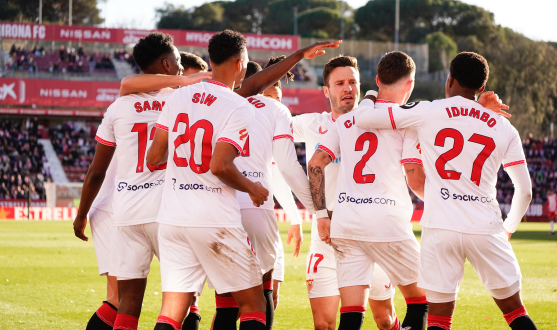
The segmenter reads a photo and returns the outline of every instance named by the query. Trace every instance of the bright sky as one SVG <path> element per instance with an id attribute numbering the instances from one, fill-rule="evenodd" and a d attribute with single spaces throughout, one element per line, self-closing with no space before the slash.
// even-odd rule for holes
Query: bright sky
<path id="1" fill-rule="evenodd" d="M 480 6 L 495 14 L 496 23 L 521 33 L 532 39 L 557 42 L 557 21 L 554 16 L 557 11 L 557 0 L 463 0 L 464 2 Z M 102 16 L 106 18 L 106 27 L 118 27 L 151 29 L 155 27 L 155 8 L 163 5 L 163 1 L 141 0 L 100 0 L 99 4 Z M 204 0 L 166 0 L 166 2 L 171 3 L 177 6 L 184 5 L 189 8 L 210 1 Z M 368 0 L 346 0 L 354 9 L 363 6 Z"/>

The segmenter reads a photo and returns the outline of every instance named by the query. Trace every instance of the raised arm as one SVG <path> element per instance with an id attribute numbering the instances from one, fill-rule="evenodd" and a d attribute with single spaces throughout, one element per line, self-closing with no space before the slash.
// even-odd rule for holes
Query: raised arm
<path id="1" fill-rule="evenodd" d="M 338 48 L 342 41 L 328 41 L 313 44 L 305 48 L 298 50 L 283 60 L 255 74 L 248 79 L 244 80 L 240 88 L 234 91 L 245 98 L 260 93 L 268 88 L 280 79 L 300 61 L 303 59 L 312 59 L 318 56 L 325 54 L 325 49 L 330 48 Z"/>
<path id="2" fill-rule="evenodd" d="M 181 87 L 186 86 L 200 82 L 205 79 L 209 79 L 213 76 L 211 72 L 200 72 L 195 74 L 186 76 L 176 76 L 157 74 L 140 74 L 126 77 L 121 80 L 120 95 L 121 96 L 127 95 L 132 93 L 149 92 L 171 87 Z"/>

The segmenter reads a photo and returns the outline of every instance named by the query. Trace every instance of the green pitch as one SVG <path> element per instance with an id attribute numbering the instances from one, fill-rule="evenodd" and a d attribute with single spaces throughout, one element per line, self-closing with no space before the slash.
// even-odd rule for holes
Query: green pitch
<path id="1" fill-rule="evenodd" d="M 74 237 L 71 222 L 7 222 L 0 222 L 0 329 L 84 329 L 87 321 L 105 297 L 105 279 L 97 275 L 97 267 L 92 241 L 83 242 Z M 540 329 L 554 329 L 557 325 L 557 236 L 547 236 L 548 224 L 522 223 L 511 241 L 522 269 L 523 279 L 523 296 L 528 311 Z M 310 224 L 304 224 L 305 236 L 301 258 L 292 258 L 292 247 L 286 248 L 286 279 L 280 291 L 280 302 L 275 315 L 275 330 L 313 329 L 311 312 L 306 293 L 305 278 L 305 258 L 309 245 Z M 467 263 L 465 277 L 459 293 L 453 329 L 508 329 L 503 317 L 488 293 L 482 286 L 471 267 Z M 159 264 L 157 260 L 152 263 L 139 329 L 152 329 L 160 308 L 161 294 Z M 214 309 L 213 291 L 206 288 L 201 298 L 202 329 L 208 329 Z M 402 295 L 397 291 L 395 304 L 399 319 L 403 319 L 406 309 Z M 377 329 L 368 310 L 365 320 L 364 329 Z M 287 224 L 281 223 L 280 227 L 284 244 L 286 240 Z M 421 227 L 414 225 L 417 235 Z M 91 238 L 89 229 L 86 234 Z"/>

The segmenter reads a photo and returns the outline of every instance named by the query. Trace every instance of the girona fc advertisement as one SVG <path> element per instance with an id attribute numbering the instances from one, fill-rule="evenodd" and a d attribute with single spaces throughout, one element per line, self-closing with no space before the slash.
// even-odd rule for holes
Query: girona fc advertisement
<path id="1" fill-rule="evenodd" d="M 74 26 L 39 24 L 33 24 L 9 22 L 0 22 L 0 37 L 7 39 L 32 40 L 45 41 L 54 41 L 97 42 L 119 44 L 133 44 L 153 30 L 129 29 L 114 29 L 100 28 L 88 26 Z M 298 49 L 300 39 L 296 36 L 286 35 L 262 35 L 245 33 L 247 44 L 249 50 L 277 51 L 293 52 Z M 207 47 L 209 39 L 217 32 L 205 31 L 173 30 L 167 30 L 161 29 L 160 31 L 171 35 L 176 46 Z"/>

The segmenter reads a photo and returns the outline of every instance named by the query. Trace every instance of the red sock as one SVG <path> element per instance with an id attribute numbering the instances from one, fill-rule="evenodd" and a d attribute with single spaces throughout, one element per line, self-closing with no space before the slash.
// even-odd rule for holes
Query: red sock
<path id="1" fill-rule="evenodd" d="M 182 325 L 174 320 L 168 317 L 160 315 L 157 319 L 157 323 L 163 323 L 171 325 L 175 330 L 180 330 L 182 329 Z"/>
<path id="2" fill-rule="evenodd" d="M 505 319 L 509 325 L 517 318 L 519 317 L 528 315 L 528 314 L 523 304 L 522 306 L 511 312 L 503 315 Z"/>
<path id="3" fill-rule="evenodd" d="M 400 323 L 398 317 L 396 317 L 395 322 L 392 328 L 390 329 L 393 330 L 399 330 L 400 326 Z"/>
<path id="4" fill-rule="evenodd" d="M 239 308 L 238 304 L 237 303 L 234 298 L 235 297 L 225 297 L 215 296 L 216 304 L 216 308 Z"/>
<path id="5" fill-rule="evenodd" d="M 340 309 L 340 313 L 365 313 L 366 309 L 366 306 L 347 306 L 345 307 L 341 307 Z"/>
<path id="6" fill-rule="evenodd" d="M 251 312 L 249 313 L 245 313 L 241 314 L 240 318 L 240 322 L 251 321 L 257 321 L 263 324 L 264 325 L 266 325 L 266 315 L 265 313 L 257 312 Z"/>
<path id="7" fill-rule="evenodd" d="M 103 302 L 103 303 L 98 309 L 96 312 L 97 316 L 105 323 L 108 325 L 113 327 L 117 316 L 117 311 L 113 306 L 106 302 Z"/>
<path id="8" fill-rule="evenodd" d="M 138 318 L 134 316 L 125 314 L 118 314 L 115 320 L 114 325 L 114 329 L 123 330 L 137 330 L 138 326 Z"/>
<path id="9" fill-rule="evenodd" d="M 270 280 L 270 281 L 263 283 L 263 289 L 266 290 L 273 290 L 273 280 Z"/>
<path id="10" fill-rule="evenodd" d="M 429 303 L 427 301 L 426 296 L 421 296 L 423 297 L 411 298 L 405 299 L 407 305 L 414 304 L 425 304 Z"/>
<path id="11" fill-rule="evenodd" d="M 200 314 L 198 306 L 192 305 L 191 304 L 189 311 L 190 313 L 199 314 Z"/>
<path id="12" fill-rule="evenodd" d="M 446 330 L 450 330 L 451 329 L 452 321 L 452 316 L 440 316 L 429 314 L 428 317 L 428 327 L 433 326 L 439 327 Z"/>

